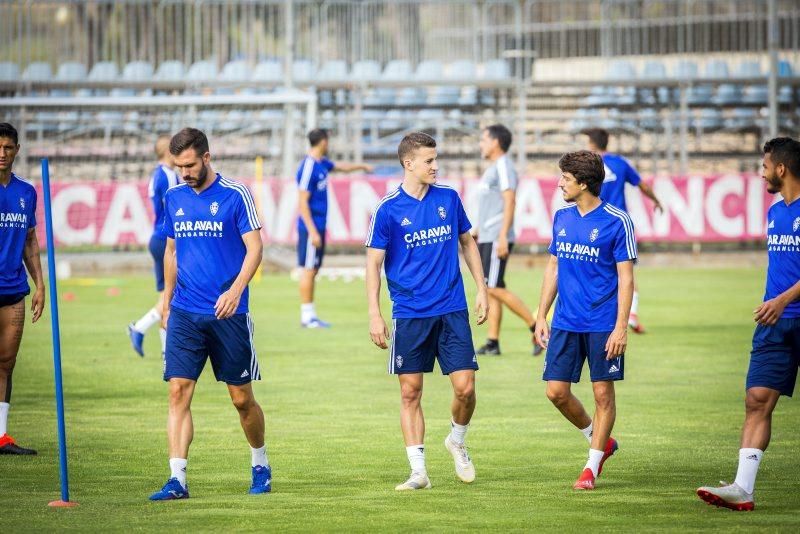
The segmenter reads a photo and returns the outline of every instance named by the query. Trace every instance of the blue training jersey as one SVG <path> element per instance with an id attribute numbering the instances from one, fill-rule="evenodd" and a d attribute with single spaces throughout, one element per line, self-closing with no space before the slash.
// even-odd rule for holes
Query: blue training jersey
<path id="1" fill-rule="evenodd" d="M 310 191 L 309 206 L 314 224 L 319 232 L 323 233 L 326 227 L 328 200 L 327 196 L 328 174 L 336 166 L 333 162 L 325 158 L 317 160 L 310 156 L 306 156 L 299 166 L 296 177 L 298 190 Z M 305 222 L 298 216 L 298 229 L 305 229 Z"/>
<path id="2" fill-rule="evenodd" d="M 431 185 L 422 201 L 412 197 L 400 187 L 384 197 L 375 209 L 365 244 L 368 247 L 386 250 L 384 266 L 390 297 L 393 303 L 393 318 L 400 319 L 432 317 L 466 309 L 467 305 L 459 261 L 459 236 L 470 230 L 471 226 L 457 192 L 448 186 Z"/>
<path id="3" fill-rule="evenodd" d="M 32 185 L 18 178 L 15 174 L 11 173 L 10 180 L 6 187 L 0 186 L 0 253 L 0 295 L 27 293 L 30 289 L 23 260 L 24 248 L 27 237 L 28 231 L 36 226 L 36 220 L 35 216 L 37 200 L 36 191 Z"/>
<path id="4" fill-rule="evenodd" d="M 175 171 L 165 165 L 159 164 L 154 170 L 148 185 L 148 195 L 152 202 L 155 217 L 153 235 L 161 239 L 166 239 L 167 233 L 164 227 L 164 197 L 168 189 L 178 184 L 178 177 Z"/>
<path id="5" fill-rule="evenodd" d="M 627 211 L 625 196 L 625 184 L 628 183 L 634 186 L 638 186 L 641 181 L 641 177 L 626 159 L 619 155 L 607 153 L 602 155 L 605 168 L 605 176 L 600 195 L 601 199 L 622 210 Z"/>
<path id="6" fill-rule="evenodd" d="M 214 183 L 199 194 L 184 183 L 168 190 L 165 196 L 165 221 L 166 235 L 175 240 L 177 260 L 177 282 L 171 306 L 192 313 L 213 315 L 215 303 L 220 295 L 229 289 L 241 271 L 246 252 L 242 234 L 261 228 L 253 199 L 248 189 L 241 183 L 227 179 L 217 174 Z M 248 288 L 242 294 L 236 314 L 248 312 Z"/>
<path id="7" fill-rule="evenodd" d="M 597 208 L 582 217 L 575 205 L 568 206 L 557 211 L 554 217 L 553 232 L 549 252 L 558 259 L 558 271 L 557 284 L 558 298 L 552 324 L 554 328 L 575 332 L 606 332 L 614 329 L 618 310 L 618 280 L 617 263 L 637 259 L 637 250 L 632 221 L 626 213 L 606 202 L 602 202 Z"/>
<path id="8" fill-rule="evenodd" d="M 788 205 L 782 200 L 771 206 L 768 212 L 767 246 L 768 254 L 768 265 L 764 301 L 773 299 L 800 281 L 800 198 Z M 800 301 L 795 300 L 784 309 L 781 318 L 795 318 L 800 317 Z"/>

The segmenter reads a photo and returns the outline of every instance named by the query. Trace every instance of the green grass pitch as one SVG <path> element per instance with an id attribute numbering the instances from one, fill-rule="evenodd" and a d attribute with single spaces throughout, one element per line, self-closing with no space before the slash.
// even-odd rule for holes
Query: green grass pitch
<path id="1" fill-rule="evenodd" d="M 238 530 L 257 531 L 372 531 L 467 530 L 530 531 L 755 529 L 797 531 L 800 521 L 800 410 L 795 401 L 783 397 L 775 413 L 773 438 L 757 480 L 756 512 L 736 513 L 707 506 L 694 495 L 696 486 L 734 478 L 743 408 L 743 387 L 753 326 L 750 315 L 763 294 L 764 269 L 690 269 L 642 268 L 637 271 L 641 294 L 641 318 L 650 331 L 639 338 L 631 334 L 624 382 L 618 388 L 618 418 L 614 433 L 622 448 L 607 464 L 594 492 L 577 493 L 570 488 L 586 461 L 587 441 L 546 401 L 541 374 L 542 359 L 531 358 L 529 336 L 520 321 L 506 313 L 501 340 L 503 357 L 482 359 L 477 381 L 478 407 L 467 439 L 478 475 L 472 486 L 459 483 L 442 442 L 448 430 L 450 385 L 438 372 L 427 376 L 423 404 L 427 420 L 427 459 L 433 490 L 399 494 L 392 489 L 409 473 L 398 422 L 399 395 L 396 380 L 386 374 L 386 354 L 369 342 L 363 282 L 320 281 L 317 306 L 321 316 L 335 325 L 330 331 L 301 331 L 295 285 L 284 275 L 269 275 L 251 289 L 251 308 L 256 326 L 255 340 L 264 379 L 254 387 L 266 414 L 268 451 L 274 471 L 273 494 L 249 496 L 249 450 L 223 385 L 215 382 L 209 366 L 200 380 L 194 400 L 195 436 L 188 467 L 191 500 L 151 504 L 146 498 L 168 478 L 165 426 L 167 399 L 155 329 L 148 334 L 144 360 L 132 353 L 125 335 L 125 325 L 148 309 L 155 297 L 149 277 L 133 277 L 88 284 L 79 280 L 60 282 L 60 292 L 73 292 L 75 300 L 61 302 L 63 356 L 72 499 L 81 503 L 77 509 L 55 510 L 45 505 L 59 496 L 58 466 L 49 311 L 40 325 L 27 325 L 16 373 L 9 431 L 24 445 L 40 449 L 38 458 L 0 456 L 0 530 L 7 532 L 68 530 L 97 531 Z M 508 284 L 530 303 L 538 298 L 541 270 L 509 272 Z M 589 406 L 590 390 L 586 375 L 575 391 Z M 472 329 L 476 343 L 485 337 L 485 326 Z M 119 296 L 108 296 L 109 284 L 119 286 Z M 474 290 L 467 284 L 471 304 Z"/>

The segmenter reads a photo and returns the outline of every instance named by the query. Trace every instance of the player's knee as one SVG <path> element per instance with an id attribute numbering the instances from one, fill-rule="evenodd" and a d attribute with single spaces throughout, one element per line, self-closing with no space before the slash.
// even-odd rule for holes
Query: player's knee
<path id="1" fill-rule="evenodd" d="M 10 376 L 14 368 L 16 359 L 16 355 L 0 352 L 0 376 L 5 377 Z"/>
<path id="2" fill-rule="evenodd" d="M 549 400 L 556 406 L 560 406 L 568 402 L 571 393 L 569 389 L 563 388 L 559 388 L 547 387 L 546 391 L 546 395 Z"/>
<path id="3" fill-rule="evenodd" d="M 745 402 L 746 413 L 749 415 L 758 415 L 767 414 L 769 411 L 769 397 L 751 389 L 747 391 Z"/>
<path id="4" fill-rule="evenodd" d="M 467 404 L 475 401 L 475 391 L 474 384 L 470 383 L 465 385 L 454 388 L 454 394 L 457 400 L 462 403 Z"/>
<path id="5" fill-rule="evenodd" d="M 169 401 L 171 406 L 178 406 L 187 405 L 191 398 L 191 390 L 188 385 L 173 381 L 171 380 L 169 390 Z"/>
<path id="6" fill-rule="evenodd" d="M 231 395 L 232 402 L 235 408 L 240 412 L 247 412 L 252 409 L 256 405 L 255 400 L 252 395 L 249 395 L 242 393 Z"/>
<path id="7" fill-rule="evenodd" d="M 404 405 L 416 405 L 420 402 L 422 394 L 422 389 L 413 386 L 405 385 L 401 388 L 401 400 Z"/>
<path id="8" fill-rule="evenodd" d="M 595 394 L 595 402 L 596 408 L 600 411 L 604 411 L 606 412 L 615 410 L 615 399 L 613 394 L 607 393 Z"/>

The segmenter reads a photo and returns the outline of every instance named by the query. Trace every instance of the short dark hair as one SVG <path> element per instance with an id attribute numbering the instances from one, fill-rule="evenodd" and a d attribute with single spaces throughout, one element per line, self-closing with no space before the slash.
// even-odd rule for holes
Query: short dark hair
<path id="1" fill-rule="evenodd" d="M 422 132 L 413 132 L 406 135 L 401 141 L 398 147 L 398 156 L 402 166 L 406 157 L 414 151 L 422 147 L 432 148 L 436 148 L 436 142 L 432 136 Z"/>
<path id="2" fill-rule="evenodd" d="M 587 136 L 592 143 L 600 150 L 606 150 L 608 145 L 609 137 L 609 133 L 607 130 L 600 128 L 588 128 L 581 130 L 580 134 L 581 133 Z"/>
<path id="3" fill-rule="evenodd" d="M 599 196 L 605 176 L 605 171 L 603 162 L 601 156 L 590 151 L 584 150 L 564 154 L 559 160 L 558 165 L 561 171 L 571 173 L 576 179 L 578 183 L 586 184 L 589 191 L 595 196 Z"/>
<path id="4" fill-rule="evenodd" d="M 201 156 L 209 151 L 209 144 L 206 135 L 199 129 L 186 127 L 182 129 L 171 138 L 169 146 L 169 151 L 175 157 L 187 149 L 192 148 L 196 151 L 197 155 Z"/>
<path id="5" fill-rule="evenodd" d="M 501 124 L 494 124 L 485 128 L 490 138 L 497 140 L 500 148 L 504 152 L 508 152 L 512 142 L 512 134 L 508 128 Z"/>
<path id="6" fill-rule="evenodd" d="M 800 178 L 800 142 L 789 137 L 779 137 L 770 140 L 765 143 L 763 150 L 765 154 L 771 154 L 772 164 L 783 164 L 793 176 Z"/>
<path id="7" fill-rule="evenodd" d="M 4 123 L 0 123 L 0 137 L 13 139 L 15 145 L 19 145 L 18 138 L 18 132 L 11 124 L 3 122 Z"/>
<path id="8" fill-rule="evenodd" d="M 307 136 L 311 147 L 314 147 L 324 140 L 328 139 L 328 132 L 324 129 L 318 128 L 310 131 Z"/>

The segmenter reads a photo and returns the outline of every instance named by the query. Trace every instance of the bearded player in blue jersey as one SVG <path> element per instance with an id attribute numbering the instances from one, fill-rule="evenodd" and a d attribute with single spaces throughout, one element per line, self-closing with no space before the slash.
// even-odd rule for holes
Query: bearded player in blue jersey
<path id="1" fill-rule="evenodd" d="M 296 175 L 298 187 L 298 241 L 297 245 L 298 265 L 301 269 L 299 288 L 301 303 L 301 327 L 306 328 L 329 328 L 331 324 L 317 317 L 314 301 L 315 278 L 322 264 L 325 250 L 325 241 L 328 201 L 328 173 L 333 172 L 349 172 L 362 171 L 371 172 L 373 166 L 340 162 L 335 163 L 327 158 L 328 148 L 328 132 L 323 129 L 313 129 L 308 135 L 310 147 L 306 156 L 301 162 Z"/>
<path id="2" fill-rule="evenodd" d="M 581 132 L 588 137 L 587 147 L 590 151 L 601 155 L 605 168 L 605 177 L 600 194 L 600 198 L 627 213 L 625 194 L 626 183 L 639 188 L 642 194 L 649 198 L 653 203 L 656 211 L 663 212 L 663 207 L 650 186 L 641 180 L 640 176 L 630 163 L 621 155 L 608 152 L 609 132 L 600 128 L 589 128 Z M 634 287 L 631 311 L 628 323 L 634 333 L 640 334 L 645 332 L 638 315 L 638 306 L 639 300 L 638 289 Z"/>
<path id="3" fill-rule="evenodd" d="M 20 149 L 17 130 L 9 123 L 0 123 L 0 372 L 0 454 L 19 455 L 36 455 L 36 450 L 20 447 L 7 432 L 7 426 L 12 388 L 12 378 L 23 333 L 25 317 L 25 298 L 30 292 L 27 273 L 30 273 L 36 287 L 31 303 L 32 320 L 33 324 L 41 317 L 45 300 L 45 293 L 36 232 L 36 216 L 37 195 L 33 186 L 17 177 L 12 171 L 13 163 Z"/>
<path id="4" fill-rule="evenodd" d="M 171 476 L 162 489 L 151 496 L 151 501 L 189 498 L 186 474 L 188 453 L 193 437 L 191 402 L 196 383 L 208 358 L 217 380 L 225 382 L 251 450 L 251 495 L 271 491 L 271 470 L 267 458 L 264 437 L 264 415 L 254 396 L 251 381 L 261 379 L 253 342 L 253 324 L 248 311 L 248 284 L 261 262 L 262 254 L 261 228 L 251 194 L 244 185 L 213 172 L 207 137 L 202 131 L 186 127 L 171 139 L 169 149 L 174 158 L 174 164 L 185 183 L 169 189 L 164 201 L 167 242 L 165 257 L 165 282 L 162 324 L 168 329 L 164 365 L 164 380 L 169 382 L 169 407 L 167 427 Z"/>
<path id="5" fill-rule="evenodd" d="M 554 217 L 552 239 L 549 249 L 551 256 L 545 271 L 535 331 L 536 341 L 547 349 L 542 377 L 547 382 L 546 395 L 567 420 L 580 429 L 590 444 L 588 460 L 573 488 L 583 490 L 593 490 L 604 463 L 619 447 L 611 435 L 616 415 L 614 382 L 624 378 L 624 354 L 627 343 L 627 324 L 634 284 L 633 267 L 637 254 L 632 222 L 625 212 L 602 200 L 599 196 L 605 173 L 602 157 L 589 151 L 566 153 L 560 160 L 561 177 L 559 184 L 564 200 L 571 204 L 557 211 Z M 588 358 L 596 410 L 592 419 L 571 391 L 571 384 L 579 382 L 583 365 Z M 550 329 L 545 318 L 557 295 L 558 299 Z"/>
<path id="6" fill-rule="evenodd" d="M 382 266 L 385 270 L 390 297 L 393 303 L 391 345 L 388 370 L 399 377 L 401 400 L 401 425 L 411 472 L 408 480 L 394 488 L 399 491 L 426 489 L 431 487 L 425 462 L 424 438 L 425 426 L 421 403 L 424 373 L 431 372 L 437 359 L 442 373 L 449 376 L 453 389 L 451 432 L 445 439 L 445 446 L 454 459 L 456 475 L 468 484 L 475 479 L 475 470 L 465 445 L 466 434 L 475 406 L 475 370 L 479 369 L 473 347 L 466 299 L 459 263 L 459 242 L 463 251 L 466 264 L 477 286 L 477 325 L 484 323 L 488 310 L 488 294 L 477 246 L 469 232 L 471 226 L 457 192 L 449 187 L 436 184 L 438 165 L 435 139 L 424 133 L 411 133 L 404 137 L 398 148 L 398 156 L 405 172 L 401 186 L 383 198 L 374 212 L 366 241 L 367 253 L 366 279 L 371 339 L 379 348 L 388 349 L 389 332 L 380 310 L 379 298 Z"/>
<path id="7" fill-rule="evenodd" d="M 754 510 L 754 489 L 756 476 L 763 455 L 770 441 L 772 414 L 781 395 L 792 397 L 800 364 L 800 142 L 786 137 L 771 139 L 764 145 L 763 174 L 768 193 L 780 193 L 782 198 L 768 209 L 767 240 L 768 263 L 764 301 L 754 311 L 754 320 L 757 324 L 753 335 L 751 356 L 746 382 L 745 419 L 742 431 L 738 468 L 735 480 L 731 485 L 723 483 L 721 487 L 702 487 L 697 490 L 698 496 L 707 503 L 739 511 Z"/>
<path id="8" fill-rule="evenodd" d="M 161 323 L 161 310 L 163 305 L 164 275 L 163 259 L 167 240 L 167 234 L 164 225 L 164 197 L 168 189 L 177 185 L 178 181 L 177 175 L 171 167 L 172 163 L 172 157 L 169 151 L 170 136 L 161 136 L 156 141 L 155 148 L 158 164 L 154 170 L 148 185 L 148 195 L 152 202 L 155 218 L 153 230 L 148 247 L 154 262 L 154 274 L 156 282 L 156 291 L 160 294 L 156 305 L 139 319 L 128 326 L 128 334 L 133 348 L 139 356 L 144 356 L 143 346 L 144 336 L 147 330 L 152 326 Z M 162 356 L 165 350 L 166 342 L 166 331 L 161 327 L 160 332 Z"/>

